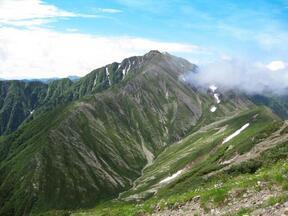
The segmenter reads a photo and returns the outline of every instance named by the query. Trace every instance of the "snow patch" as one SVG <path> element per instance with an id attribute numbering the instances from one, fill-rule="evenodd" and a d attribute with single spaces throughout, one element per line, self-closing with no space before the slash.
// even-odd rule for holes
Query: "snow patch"
<path id="1" fill-rule="evenodd" d="M 182 82 L 186 82 L 186 77 L 183 75 L 182 75 L 179 77 Z"/>
<path id="2" fill-rule="evenodd" d="M 33 114 L 35 110 L 31 110 L 33 111 L 30 111 L 30 115 L 32 115 Z"/>
<path id="3" fill-rule="evenodd" d="M 126 73 L 128 73 L 131 67 L 130 61 L 129 60 L 129 65 Z"/>
<path id="4" fill-rule="evenodd" d="M 95 87 L 97 83 L 97 79 L 98 77 L 96 73 L 96 75 L 93 83 L 93 87 Z"/>
<path id="5" fill-rule="evenodd" d="M 123 77 L 124 78 L 126 74 L 126 69 L 125 67 L 122 71 Z"/>
<path id="6" fill-rule="evenodd" d="M 209 88 L 212 92 L 217 104 L 219 104 L 221 102 L 220 98 L 220 94 L 218 93 L 216 93 L 216 91 L 218 88 L 218 87 L 214 85 L 210 85 Z"/>
<path id="7" fill-rule="evenodd" d="M 217 104 L 219 104 L 221 101 L 219 97 L 220 95 L 217 93 L 215 93 L 213 94 Z"/>
<path id="8" fill-rule="evenodd" d="M 209 88 L 213 93 L 218 89 L 218 87 L 214 85 L 210 85 Z"/>
<path id="9" fill-rule="evenodd" d="M 166 178 L 160 181 L 160 184 L 166 183 L 171 181 L 175 179 L 177 177 L 182 174 L 183 170 L 179 170 L 179 171 L 173 174 L 173 175 Z"/>
<path id="10" fill-rule="evenodd" d="M 127 66 L 123 69 L 122 74 L 123 72 L 123 79 L 129 71 L 131 67 L 130 61 L 129 60 L 128 69 Z"/>
<path id="11" fill-rule="evenodd" d="M 237 136 L 250 125 L 250 123 L 246 123 L 246 124 L 232 134 L 224 139 L 222 143 L 223 144 L 229 141 L 235 137 Z"/>
<path id="12" fill-rule="evenodd" d="M 212 106 L 210 109 L 210 112 L 214 112 L 218 109 L 217 108 L 216 106 Z"/>
<path id="13" fill-rule="evenodd" d="M 106 69 L 106 75 L 108 79 L 109 85 L 111 85 L 110 76 L 108 67 L 104 68 Z"/>
<path id="14" fill-rule="evenodd" d="M 170 92 L 166 91 L 165 96 L 166 99 L 170 98 L 169 97 L 169 93 Z"/>

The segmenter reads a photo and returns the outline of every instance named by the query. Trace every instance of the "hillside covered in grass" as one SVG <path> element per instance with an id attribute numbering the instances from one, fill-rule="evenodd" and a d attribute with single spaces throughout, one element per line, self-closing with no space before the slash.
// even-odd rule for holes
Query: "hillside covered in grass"
<path id="1" fill-rule="evenodd" d="M 288 143 L 287 124 L 280 121 L 264 109 L 245 112 L 239 115 L 204 128 L 188 136 L 178 143 L 173 144 L 160 154 L 153 164 L 145 169 L 142 176 L 136 181 L 134 187 L 130 190 L 121 194 L 120 199 L 103 203 L 94 209 L 76 212 L 71 215 L 182 215 L 281 215 L 287 214 L 288 189 L 287 181 L 288 169 L 287 165 L 288 155 Z M 238 136 L 223 145 L 223 138 L 237 129 L 238 125 L 244 124 L 250 120 L 250 126 Z M 184 171 L 177 178 L 161 184 L 161 179 L 171 175 L 180 169 Z M 266 124 L 269 118 L 271 124 Z M 124 199 L 130 197 L 129 201 Z"/>
<path id="2" fill-rule="evenodd" d="M 196 66 L 181 58 L 156 51 L 151 51 L 145 55 L 126 59 L 119 63 L 114 63 L 98 69 L 77 81 L 73 82 L 68 79 L 56 80 L 49 83 L 34 83 L 35 89 L 31 87 L 32 83 L 12 82 L 7 86 L 2 83 L 7 91 L 6 98 L 2 103 L 3 110 L 8 110 L 12 119 L 17 112 L 10 111 L 16 109 L 26 111 L 12 130 L 8 124 L 3 126 L 3 132 L 8 134 L 0 137 L 0 215 L 150 215 L 176 215 L 183 211 L 187 215 L 200 214 L 235 214 L 257 210 L 255 206 L 248 205 L 248 199 L 255 191 L 273 196 L 268 204 L 259 198 L 252 198 L 260 209 L 267 208 L 279 199 L 282 204 L 286 202 L 285 180 L 288 133 L 287 123 L 267 107 L 256 104 L 246 95 L 238 91 L 225 91 L 213 85 L 197 88 L 184 80 L 186 73 L 197 73 Z M 247 197 L 239 197 L 240 209 L 237 198 L 238 190 Z M 23 91 L 31 88 L 24 97 Z M 233 207 L 225 210 L 225 204 Z M 285 169 L 274 169 L 281 166 Z M 251 189 L 244 190 L 246 186 Z"/>

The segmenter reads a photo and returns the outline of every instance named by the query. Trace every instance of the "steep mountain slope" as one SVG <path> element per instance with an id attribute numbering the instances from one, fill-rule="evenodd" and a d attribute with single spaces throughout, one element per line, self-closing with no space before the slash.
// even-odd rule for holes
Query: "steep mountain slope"
<path id="1" fill-rule="evenodd" d="M 38 81 L 0 81 L 1 86 L 0 91 L 2 101 L 0 105 L 1 111 L 0 115 L 2 123 L 1 126 L 0 135 L 9 133 L 16 130 L 23 122 L 31 119 L 30 113 L 33 109 L 33 119 L 45 112 L 50 111 L 57 107 L 68 103 L 72 101 L 86 97 L 105 90 L 133 76 L 133 71 L 141 70 L 142 65 L 154 55 L 158 53 L 157 51 L 152 51 L 144 56 L 136 56 L 125 59 L 120 63 L 116 63 L 116 62 L 94 70 L 86 76 L 80 79 L 72 80 L 68 78 L 51 80 L 50 82 L 45 83 Z M 188 62 L 185 62 L 185 66 L 187 67 Z"/>
<path id="2" fill-rule="evenodd" d="M 59 106 L 67 104 L 71 102 L 103 91 L 115 85 L 132 77 L 135 71 L 141 70 L 141 65 L 153 55 L 157 55 L 158 51 L 153 51 L 143 56 L 136 56 L 124 59 L 121 63 L 116 63 L 116 62 L 94 70 L 83 78 L 74 77 L 62 79 L 49 80 L 49 82 L 33 81 L 21 80 L 23 81 L 0 81 L 1 88 L 0 89 L 1 98 L 0 109 L 0 118 L 1 122 L 0 135 L 8 134 L 16 130 L 22 123 L 30 120 L 38 116 L 47 111 L 50 111 Z M 248 98 L 258 105 L 264 105 L 269 107 L 278 115 L 285 119 L 287 118 L 287 96 L 267 95 L 253 95 Z M 186 69 L 188 63 L 176 63 L 184 61 L 179 58 L 175 57 L 174 64 L 178 64 L 177 67 L 181 69 Z M 197 68 L 194 65 L 194 70 Z M 33 110 L 33 115 L 30 114 Z"/>
<path id="3" fill-rule="evenodd" d="M 252 101 L 256 104 L 259 104 L 267 106 L 272 109 L 275 113 L 284 119 L 288 119 L 288 98 L 287 94 L 281 95 L 265 94 L 267 95 L 254 95 L 250 97 Z"/>
<path id="4" fill-rule="evenodd" d="M 17 215 L 28 214 L 31 208 L 35 211 L 41 211 L 54 208 L 76 208 L 95 205 L 97 201 L 117 196 L 119 192 L 129 188 L 134 180 L 141 175 L 142 168 L 156 156 L 169 144 L 179 139 L 192 130 L 203 114 L 203 111 L 208 112 L 210 105 L 214 103 L 214 98 L 207 94 L 197 92 L 179 80 L 179 76 L 188 71 L 193 70 L 194 66 L 185 60 L 168 55 L 153 51 L 132 61 L 127 77 L 110 89 L 74 103 L 62 106 L 51 112 L 47 112 L 27 123 L 16 132 L 6 137 L 2 137 L 0 144 L 1 161 L 0 166 L 0 183 L 1 209 L 0 214 Z M 219 108 L 219 115 L 229 115 L 252 104 L 244 98 L 236 97 L 223 105 L 223 109 Z M 112 85 L 114 81 L 112 74 L 106 74 L 107 70 L 116 71 L 113 65 L 100 69 L 97 73 L 93 72 L 78 82 L 97 83 L 96 74 L 106 76 L 105 85 Z M 77 98 L 93 90 L 93 86 L 86 84 L 86 88 L 81 88 L 80 83 L 72 84 L 67 80 L 67 85 L 77 89 L 72 96 Z M 118 68 L 124 73 L 126 61 L 131 62 L 133 58 L 124 61 Z M 62 88 L 55 86 L 53 90 L 61 94 Z M 214 119 L 217 115 L 202 122 L 204 124 Z M 87 77 L 94 77 L 96 82 L 91 82 Z M 105 84 L 101 80 L 100 85 Z M 54 98 L 53 94 L 47 94 Z"/>
<path id="5" fill-rule="evenodd" d="M 121 194 L 120 199 L 104 203 L 92 210 L 77 212 L 73 215 L 150 215 L 245 215 L 251 212 L 255 215 L 279 215 L 284 214 L 288 199 L 287 192 L 287 177 L 288 143 L 287 122 L 283 122 L 268 110 L 264 108 L 256 108 L 236 114 L 227 118 L 223 118 L 206 126 L 171 145 L 161 152 L 152 164 L 144 169 L 142 176 L 135 181 L 133 188 Z"/>
<path id="6" fill-rule="evenodd" d="M 52 81 L 47 84 L 39 81 L 27 81 L 23 80 L 21 81 L 17 80 L 9 81 L 0 81 L 0 92 L 1 96 L 0 111 L 0 120 L 1 122 L 0 127 L 0 135 L 4 134 L 8 134 L 16 130 L 22 123 L 30 120 L 34 118 L 45 111 L 53 109 L 59 105 L 67 103 L 69 100 L 64 94 L 73 84 L 72 80 L 68 79 L 61 79 Z"/>
<path id="7" fill-rule="evenodd" d="M 169 175 L 173 176 L 174 172 L 185 176 L 185 182 L 178 182 L 174 185 L 179 193 L 179 188 L 186 190 L 187 186 L 193 184 L 193 181 L 197 180 L 207 174 L 211 175 L 211 172 L 223 169 L 234 161 L 239 160 L 256 145 L 259 147 L 263 139 L 268 143 L 268 138 L 272 133 L 281 128 L 281 123 L 277 117 L 264 110 L 254 109 L 256 110 L 243 112 L 235 115 L 229 118 L 216 121 L 209 125 L 201 128 L 184 139 L 177 143 L 170 146 L 157 157 L 153 164 L 145 169 L 143 174 L 134 184 L 134 188 L 122 194 L 121 197 L 127 199 L 133 199 L 148 196 L 155 193 L 163 186 L 173 181 L 173 178 L 169 178 Z M 267 148 L 271 148 L 278 143 L 288 140 L 288 137 L 277 137 L 277 141 L 270 142 Z M 231 134 L 241 128 L 243 127 L 239 135 L 235 133 L 235 139 Z"/>
<path id="8" fill-rule="evenodd" d="M 286 127 L 281 120 L 268 109 L 254 105 L 248 98 L 240 93 L 219 91 L 214 85 L 200 90 L 185 83 L 182 78 L 186 72 L 195 70 L 196 66 L 183 59 L 156 51 L 151 51 L 145 55 L 126 59 L 121 63 L 113 63 L 92 72 L 78 81 L 72 82 L 68 79 L 54 81 L 45 86 L 33 115 L 14 133 L 0 138 L 0 215 L 23 215 L 36 214 L 55 209 L 75 209 L 93 206 L 99 202 L 118 197 L 124 200 L 120 205 L 127 206 L 125 200 L 140 201 L 154 195 L 155 203 L 167 197 L 185 193 L 187 189 L 193 190 L 214 176 L 232 169 L 231 166 L 252 158 L 249 151 L 256 155 L 281 144 L 287 140 Z M 108 215 L 104 205 L 95 215 Z M 133 205 L 132 210 L 139 213 L 138 207 Z M 130 214 L 124 211 L 124 215 Z"/>
<path id="9" fill-rule="evenodd" d="M 46 85 L 42 83 L 38 82 L 31 82 L 27 83 L 19 81 L 0 81 L 0 135 L 16 130 L 21 123 L 28 117 L 30 116 L 33 111 L 41 102 L 45 96 L 46 89 Z"/>

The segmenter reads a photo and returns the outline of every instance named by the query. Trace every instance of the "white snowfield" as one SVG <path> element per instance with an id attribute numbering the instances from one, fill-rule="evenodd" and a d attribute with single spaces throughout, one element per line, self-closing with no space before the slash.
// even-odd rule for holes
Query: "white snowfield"
<path id="1" fill-rule="evenodd" d="M 111 85 L 110 76 L 108 67 L 104 68 L 106 69 L 106 75 L 108 79 L 109 85 Z"/>
<path id="2" fill-rule="evenodd" d="M 130 60 L 128 63 L 128 69 L 127 66 L 122 70 L 123 75 L 123 79 L 129 71 L 131 67 Z"/>
<path id="3" fill-rule="evenodd" d="M 218 93 L 214 93 L 214 97 L 216 100 L 216 102 L 218 105 L 221 101 L 219 97 L 219 94 Z"/>
<path id="4" fill-rule="evenodd" d="M 126 72 L 126 73 L 130 71 L 131 65 L 130 60 L 129 63 L 128 68 Z"/>
<path id="5" fill-rule="evenodd" d="M 246 129 L 250 124 L 251 123 L 246 123 L 246 124 L 232 134 L 224 139 L 222 143 L 223 144 L 229 141 L 240 134 L 240 133 Z"/>
<path id="6" fill-rule="evenodd" d="M 219 97 L 220 96 L 217 92 L 216 94 L 216 89 L 217 91 L 218 87 L 214 85 L 210 85 L 209 88 L 213 93 L 213 95 L 215 99 L 217 104 L 219 104 L 221 101 Z"/>
<path id="7" fill-rule="evenodd" d="M 160 184 L 166 183 L 171 181 L 172 180 L 173 180 L 180 175 L 182 175 L 180 174 L 184 171 L 182 170 L 177 171 L 174 175 L 173 173 L 173 175 L 166 178 L 160 181 Z"/>
<path id="8" fill-rule="evenodd" d="M 213 93 L 218 89 L 218 87 L 214 85 L 210 85 L 209 88 Z"/>
<path id="9" fill-rule="evenodd" d="M 183 75 L 179 78 L 184 82 L 186 82 L 186 79 L 184 75 Z"/>
<path id="10" fill-rule="evenodd" d="M 214 112 L 218 109 L 217 108 L 216 106 L 212 106 L 210 109 L 210 112 Z"/>

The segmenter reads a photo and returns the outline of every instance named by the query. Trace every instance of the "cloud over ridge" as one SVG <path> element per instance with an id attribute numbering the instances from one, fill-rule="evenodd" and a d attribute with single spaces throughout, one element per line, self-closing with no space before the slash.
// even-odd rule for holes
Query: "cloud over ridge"
<path id="1" fill-rule="evenodd" d="M 288 87 L 288 71 L 287 64 L 280 60 L 273 61 L 267 64 L 251 62 L 242 60 L 232 59 L 228 59 L 226 58 L 212 63 L 200 66 L 197 72 L 191 72 L 186 74 L 186 80 L 194 85 L 202 87 L 206 87 L 213 84 L 227 90 L 236 89 L 243 91 L 249 94 L 272 93 L 280 94 L 287 93 Z"/>

